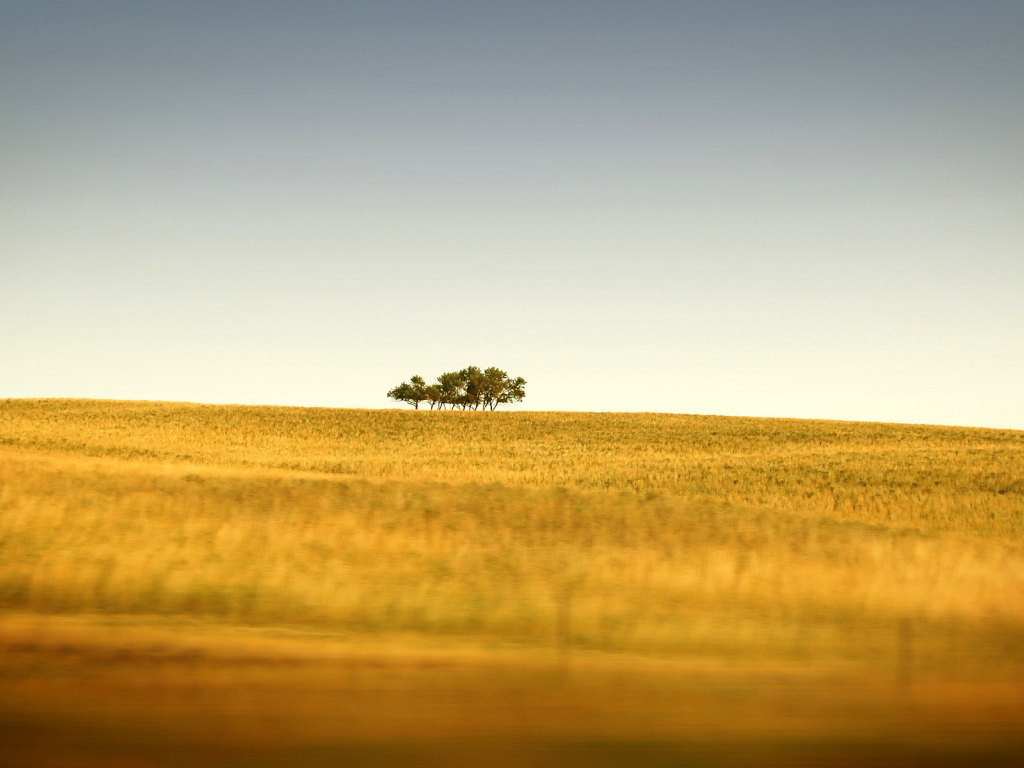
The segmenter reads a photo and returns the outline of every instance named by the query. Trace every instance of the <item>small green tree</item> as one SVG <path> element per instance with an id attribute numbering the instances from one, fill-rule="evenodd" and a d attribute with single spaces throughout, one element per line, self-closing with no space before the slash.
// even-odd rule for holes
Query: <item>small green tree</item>
<path id="1" fill-rule="evenodd" d="M 417 375 L 411 377 L 410 382 L 403 382 L 388 392 L 387 396 L 396 401 L 408 403 L 418 410 L 419 404 L 425 400 L 428 400 L 425 382 L 423 378 Z"/>
<path id="2" fill-rule="evenodd" d="M 425 387 L 425 398 L 429 404 L 432 411 L 436 406 L 440 409 L 443 404 L 441 391 L 437 384 L 433 384 Z"/>
<path id="3" fill-rule="evenodd" d="M 525 396 L 525 387 L 526 383 L 525 379 L 520 376 L 515 379 L 506 379 L 505 386 L 499 402 L 503 404 L 521 402 Z"/>
<path id="4" fill-rule="evenodd" d="M 486 410 L 494 410 L 502 395 L 508 377 L 505 372 L 495 367 L 489 367 L 482 373 L 481 388 L 481 397 L 482 407 Z"/>
<path id="5" fill-rule="evenodd" d="M 463 393 L 462 396 L 462 407 L 476 410 L 482 405 L 484 377 L 483 373 L 477 366 L 470 366 L 459 372 L 461 380 Z"/>
<path id="6" fill-rule="evenodd" d="M 465 390 L 460 372 L 447 372 L 442 374 L 438 377 L 437 384 L 440 394 L 440 407 L 443 408 L 446 404 L 451 409 L 461 406 L 464 407 L 464 402 Z"/>
<path id="7" fill-rule="evenodd" d="M 498 405 L 510 403 L 521 402 L 525 396 L 525 389 L 526 381 L 521 377 L 512 380 L 505 371 L 492 367 L 484 371 L 481 378 L 481 402 L 485 409 L 494 410 Z"/>

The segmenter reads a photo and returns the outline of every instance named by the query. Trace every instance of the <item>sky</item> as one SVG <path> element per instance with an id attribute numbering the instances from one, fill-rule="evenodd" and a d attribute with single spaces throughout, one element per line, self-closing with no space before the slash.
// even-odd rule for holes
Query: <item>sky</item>
<path id="1" fill-rule="evenodd" d="M 528 380 L 524 409 L 646 411 L 948 424 L 1024 429 L 1024 3 L 1013 2 L 388 2 L 20 3 L 0 1 L 0 397 L 79 397 L 392 408 L 384 393 L 407 377 L 493 364 Z"/>

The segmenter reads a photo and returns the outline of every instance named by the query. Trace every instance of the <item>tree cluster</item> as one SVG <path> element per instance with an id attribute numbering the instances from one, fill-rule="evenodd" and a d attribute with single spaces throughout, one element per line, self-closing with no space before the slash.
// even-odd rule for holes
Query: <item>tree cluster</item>
<path id="1" fill-rule="evenodd" d="M 423 378 L 417 375 L 395 387 L 387 393 L 388 398 L 413 405 L 417 410 L 422 402 L 428 403 L 431 409 L 456 408 L 474 410 L 481 409 L 493 411 L 500 404 L 521 402 L 525 396 L 526 381 L 520 377 L 513 379 L 504 371 L 494 367 L 483 370 L 473 365 L 460 371 L 443 373 L 437 379 L 435 383 L 427 385 Z"/>

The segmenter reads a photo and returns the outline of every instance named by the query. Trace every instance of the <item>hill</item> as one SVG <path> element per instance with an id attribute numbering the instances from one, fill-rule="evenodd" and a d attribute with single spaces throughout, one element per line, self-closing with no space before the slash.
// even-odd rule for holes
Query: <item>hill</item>
<path id="1" fill-rule="evenodd" d="M 65 400 L 9 400 L 0 402 L 0 639 L 4 645 L 0 729 L 14 758 L 37 764 L 53 743 L 30 735 L 57 731 L 74 752 L 154 760 L 151 744 L 194 761 L 198 742 L 229 750 L 323 750 L 325 765 L 356 750 L 406 744 L 422 760 L 427 743 L 503 744 L 510 762 L 606 764 L 579 745 L 598 743 L 627 762 L 677 760 L 697 749 L 707 760 L 738 761 L 722 744 L 746 743 L 753 758 L 815 743 L 826 763 L 853 744 L 871 759 L 961 751 L 975 761 L 981 744 L 1016 759 L 1024 717 L 1024 601 L 1024 432 L 940 427 L 654 414 L 372 411 Z M 132 751 L 117 726 L 130 715 L 145 740 Z M 254 712 L 269 724 L 257 734 L 249 726 Z"/>
<path id="2" fill-rule="evenodd" d="M 933 531 L 956 531 L 1015 537 L 1024 536 L 1024 435 L 1023 431 L 868 423 L 656 414 L 364 410 L 200 405 L 175 403 L 57 400 L 0 400 L 0 446 L 55 455 L 117 458 L 156 463 L 182 463 L 218 467 L 282 469 L 372 479 L 630 491 L 641 495 L 668 494 L 685 499 L 755 506 Z"/>

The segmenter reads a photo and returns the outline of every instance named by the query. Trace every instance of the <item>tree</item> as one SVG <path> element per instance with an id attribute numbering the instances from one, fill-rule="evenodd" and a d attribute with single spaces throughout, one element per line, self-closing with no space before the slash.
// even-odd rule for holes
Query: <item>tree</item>
<path id="1" fill-rule="evenodd" d="M 452 410 L 457 406 L 464 406 L 463 400 L 465 393 L 462 377 L 460 372 L 447 372 L 442 374 L 438 377 L 437 384 L 440 394 L 440 407 L 443 408 L 447 404 Z"/>
<path id="2" fill-rule="evenodd" d="M 503 371 L 494 367 L 489 367 L 483 372 L 481 384 L 481 400 L 483 408 L 493 410 L 497 405 L 501 397 L 504 390 L 505 383 L 508 378 L 507 374 Z"/>
<path id="3" fill-rule="evenodd" d="M 526 383 L 525 379 L 520 376 L 513 380 L 506 379 L 506 381 L 502 396 L 499 400 L 500 403 L 514 403 L 521 402 L 525 396 L 525 387 Z"/>
<path id="4" fill-rule="evenodd" d="M 442 396 L 439 387 L 435 384 L 426 387 L 425 392 L 425 399 L 429 402 L 431 411 L 436 407 L 440 408 L 442 404 Z"/>
<path id="5" fill-rule="evenodd" d="M 492 366 L 484 371 L 482 377 L 482 393 L 481 400 L 485 409 L 493 410 L 500 404 L 521 402 L 525 396 L 525 389 L 526 381 L 521 377 L 511 380 L 506 372 Z"/>
<path id="6" fill-rule="evenodd" d="M 417 375 L 413 375 L 408 383 L 404 382 L 391 390 L 386 394 L 389 398 L 412 405 L 418 411 L 419 403 L 428 400 L 425 382 L 423 378 Z"/>
<path id="7" fill-rule="evenodd" d="M 484 379 L 483 373 L 477 366 L 471 366 L 459 372 L 463 391 L 462 398 L 462 407 L 476 410 L 481 406 L 482 402 L 483 379 Z"/>

